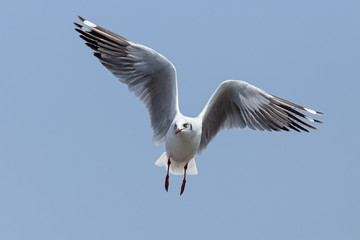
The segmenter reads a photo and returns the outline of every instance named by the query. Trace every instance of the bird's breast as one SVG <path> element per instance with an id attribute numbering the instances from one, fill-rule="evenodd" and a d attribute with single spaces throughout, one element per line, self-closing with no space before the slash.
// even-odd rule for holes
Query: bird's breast
<path id="1" fill-rule="evenodd" d="M 186 162 L 192 159 L 196 153 L 200 143 L 200 136 L 191 134 L 184 134 L 180 133 L 175 135 L 176 134 L 169 133 L 171 134 L 167 134 L 166 139 L 165 145 L 168 156 L 172 158 L 174 160 L 180 162 Z"/>

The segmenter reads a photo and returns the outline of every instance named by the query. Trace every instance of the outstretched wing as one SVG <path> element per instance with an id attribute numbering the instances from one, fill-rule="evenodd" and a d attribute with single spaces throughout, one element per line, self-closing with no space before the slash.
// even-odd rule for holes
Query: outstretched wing
<path id="1" fill-rule="evenodd" d="M 278 131 L 282 130 L 287 131 L 291 129 L 299 132 L 304 131 L 309 132 L 306 128 L 317 129 L 298 118 L 301 118 L 318 124 L 322 122 L 306 116 L 295 109 L 314 114 L 322 114 L 322 113 L 311 110 L 274 96 L 246 82 L 237 80 L 227 80 L 221 84 L 211 97 L 203 110 L 198 117 L 202 119 L 202 133 L 201 140 L 198 152 L 203 151 L 211 140 L 214 138 L 219 131 L 225 128 L 233 128 L 238 127 L 243 128 L 247 126 L 252 129 L 256 130 Z"/>
<path id="2" fill-rule="evenodd" d="M 87 46 L 94 50 L 94 54 L 106 68 L 112 72 L 121 82 L 127 84 L 129 89 L 144 103 L 150 115 L 154 135 L 153 139 L 158 145 L 162 142 L 178 110 L 179 112 L 176 76 L 176 70 L 172 63 L 163 56 L 155 51 L 147 47 L 129 40 L 92 23 L 80 17 L 78 18 L 87 26 L 85 27 L 76 23 L 76 30 L 85 41 Z"/>

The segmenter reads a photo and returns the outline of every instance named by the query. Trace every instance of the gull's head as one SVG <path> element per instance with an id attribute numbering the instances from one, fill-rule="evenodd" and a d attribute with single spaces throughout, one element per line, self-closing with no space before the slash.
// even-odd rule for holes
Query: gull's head
<path id="1" fill-rule="evenodd" d="M 184 119 L 182 119 L 178 121 L 174 124 L 174 131 L 175 135 L 176 135 L 180 134 L 178 133 L 185 134 L 191 133 L 192 129 L 192 123 L 189 122 Z"/>

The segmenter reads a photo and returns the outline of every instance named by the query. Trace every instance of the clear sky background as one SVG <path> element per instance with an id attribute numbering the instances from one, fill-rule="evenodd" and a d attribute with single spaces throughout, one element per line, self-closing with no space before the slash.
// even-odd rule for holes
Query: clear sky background
<path id="1" fill-rule="evenodd" d="M 8 1 L 1 4 L 0 139 L 0 240 L 145 239 L 283 239 L 299 240 L 337 239 L 360 240 L 360 165 L 359 150 L 360 30 L 360 1 L 260 1 L 121 1 Z M 318 119 L 324 121 L 319 130 L 308 133 L 273 133 L 238 129 L 220 132 L 201 156 L 196 156 L 199 175 L 188 177 L 185 193 L 179 197 L 182 176 L 171 176 L 169 192 L 164 191 L 165 170 L 153 164 L 165 149 L 153 144 L 149 118 L 144 106 L 98 62 L 75 31 L 72 23 L 78 14 L 99 25 L 152 48 L 166 56 L 177 67 L 180 109 L 184 115 L 197 116 L 213 92 L 222 81 L 229 79 L 244 80 L 270 93 L 323 113 Z"/>

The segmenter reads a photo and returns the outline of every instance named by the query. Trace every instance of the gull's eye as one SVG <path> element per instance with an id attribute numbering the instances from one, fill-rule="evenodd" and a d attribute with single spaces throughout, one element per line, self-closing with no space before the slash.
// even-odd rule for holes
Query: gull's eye
<path id="1" fill-rule="evenodd" d="M 187 128 L 188 127 L 188 123 L 184 123 L 186 124 L 183 124 L 183 127 Z"/>

